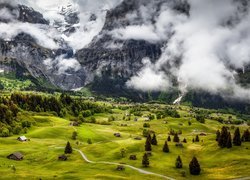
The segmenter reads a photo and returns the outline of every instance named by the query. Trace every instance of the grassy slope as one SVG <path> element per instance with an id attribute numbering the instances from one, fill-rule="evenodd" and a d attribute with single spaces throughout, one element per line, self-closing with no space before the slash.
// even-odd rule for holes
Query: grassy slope
<path id="1" fill-rule="evenodd" d="M 114 115 L 118 120 L 109 125 L 84 124 L 76 129 L 79 135 L 78 140 L 81 145 L 76 145 L 75 141 L 70 140 L 75 127 L 70 127 L 67 120 L 50 116 L 32 115 L 36 123 L 26 136 L 32 141 L 22 143 L 17 141 L 15 136 L 7 138 L 0 138 L 0 171 L 1 175 L 0 179 L 104 179 L 157 179 L 157 177 L 140 174 L 136 171 L 127 168 L 122 172 L 116 171 L 114 165 L 91 164 L 85 162 L 77 152 L 73 153 L 66 162 L 57 161 L 58 155 L 63 154 L 63 149 L 58 149 L 54 147 L 64 147 L 66 142 L 69 140 L 73 146 L 82 150 L 87 155 L 90 160 L 97 161 L 108 161 L 126 163 L 141 168 L 141 158 L 143 154 L 145 140 L 138 141 L 132 138 L 141 135 L 144 119 L 140 117 L 138 122 L 121 120 L 124 114 L 123 111 L 116 109 Z M 206 120 L 206 124 L 202 124 L 192 119 L 192 125 L 188 126 L 189 117 L 184 118 L 184 115 L 188 116 L 187 110 L 180 111 L 183 118 L 179 119 L 169 118 L 162 120 L 154 120 L 150 122 L 152 128 L 157 134 L 158 142 L 159 146 L 153 146 L 153 155 L 150 159 L 150 166 L 147 170 L 169 176 L 178 179 L 182 179 L 180 172 L 185 171 L 188 179 L 228 179 L 249 176 L 250 158 L 249 151 L 250 147 L 250 143 L 245 143 L 240 147 L 234 147 L 231 149 L 219 149 L 215 140 L 215 131 L 223 125 L 211 120 Z M 173 142 L 169 143 L 170 153 L 166 154 L 162 152 L 162 147 L 170 128 L 177 130 L 181 129 L 184 132 L 180 139 L 187 138 L 188 142 L 183 149 L 176 147 Z M 199 176 L 190 176 L 188 170 L 188 164 L 194 154 L 197 156 L 202 168 L 202 174 Z M 20 151 L 25 155 L 25 159 L 19 162 L 8 160 L 5 156 L 16 151 Z M 184 168 L 180 170 L 174 169 L 175 160 L 178 155 L 182 157 Z M 192 138 L 201 132 L 205 132 L 209 135 L 200 138 L 204 142 L 196 143 L 192 143 Z M 109 115 L 105 114 L 101 114 L 96 117 L 98 121 L 106 121 Z M 121 159 L 120 148 L 126 148 L 126 157 Z M 130 154 L 136 154 L 138 158 L 135 162 L 128 159 Z M 113 136 L 113 132 L 119 132 L 123 135 L 120 139 Z M 93 144 L 89 145 L 86 143 L 88 138 L 92 139 Z M 13 164 L 17 169 L 15 174 L 11 168 Z M 126 127 L 120 127 L 121 123 L 129 125 Z M 241 126 L 241 131 L 247 127 Z M 168 124 L 162 122 L 167 120 Z"/>

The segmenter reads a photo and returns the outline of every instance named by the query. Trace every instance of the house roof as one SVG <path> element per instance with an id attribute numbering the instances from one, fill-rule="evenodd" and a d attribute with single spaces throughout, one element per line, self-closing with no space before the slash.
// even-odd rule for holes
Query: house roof
<path id="1" fill-rule="evenodd" d="M 18 139 L 24 141 L 28 139 L 24 136 L 20 136 Z"/>
<path id="2" fill-rule="evenodd" d="M 10 155 L 14 155 L 16 158 L 21 159 L 23 158 L 23 155 L 19 152 L 15 152 L 12 154 Z"/>

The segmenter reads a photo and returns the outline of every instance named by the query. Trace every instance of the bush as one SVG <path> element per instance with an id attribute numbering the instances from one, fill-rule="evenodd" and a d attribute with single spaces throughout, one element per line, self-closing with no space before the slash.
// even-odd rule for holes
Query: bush
<path id="1" fill-rule="evenodd" d="M 150 128 L 150 124 L 148 123 L 144 123 L 143 126 L 145 128 Z"/>
<path id="2" fill-rule="evenodd" d="M 82 111 L 81 113 L 83 117 L 88 117 L 92 116 L 92 112 L 89 110 L 84 110 L 86 111 Z"/>

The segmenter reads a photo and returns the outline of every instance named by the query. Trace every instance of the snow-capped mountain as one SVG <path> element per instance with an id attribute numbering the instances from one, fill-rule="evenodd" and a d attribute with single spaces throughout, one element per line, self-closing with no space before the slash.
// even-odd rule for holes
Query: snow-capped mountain
<path id="1" fill-rule="evenodd" d="M 125 0 L 121 1 L 109 0 L 103 1 L 99 0 L 83 1 L 79 0 L 59 1 L 40 0 L 36 1 L 28 0 L 20 0 L 18 4 L 1 1 L 0 10 L 0 56 L 16 63 L 36 79 L 41 78 L 55 86 L 66 90 L 75 89 L 89 85 L 96 91 L 113 93 L 141 91 L 146 92 L 172 91 L 177 89 L 182 96 L 191 91 L 204 91 L 214 94 L 241 99 L 245 97 L 250 97 L 249 85 L 250 59 L 249 50 L 250 35 L 249 30 L 250 9 L 248 0 L 225 0 L 219 1 L 213 0 L 209 3 L 204 0 L 199 1 L 191 0 Z M 6 70 L 9 64 L 4 64 Z"/>

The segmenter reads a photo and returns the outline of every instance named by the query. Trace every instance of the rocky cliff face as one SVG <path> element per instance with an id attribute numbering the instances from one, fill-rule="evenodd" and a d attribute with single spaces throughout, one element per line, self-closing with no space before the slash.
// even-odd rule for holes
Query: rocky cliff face
<path id="1" fill-rule="evenodd" d="M 67 46 L 67 45 L 62 39 L 60 43 L 63 47 L 56 50 L 52 49 L 46 48 L 38 44 L 36 39 L 30 35 L 24 32 L 20 31 L 16 36 L 11 39 L 6 40 L 0 38 L 0 54 L 2 66 L 1 65 L 1 70 L 6 73 L 11 71 L 16 72 L 17 70 L 16 66 L 11 66 L 5 63 L 6 59 L 11 59 L 14 64 L 17 64 L 19 68 L 17 69 L 23 69 L 23 73 L 27 74 L 33 78 L 43 82 L 47 82 L 53 86 L 62 88 L 67 90 L 77 88 L 84 86 L 85 82 L 85 73 L 84 69 L 80 67 L 76 70 L 73 68 L 67 68 L 64 73 L 58 72 L 59 68 L 58 66 L 59 60 L 71 61 L 72 56 L 73 58 L 73 50 Z M 23 22 L 33 24 L 40 24 L 44 28 L 49 28 L 49 22 L 43 18 L 43 15 L 35 11 L 31 8 L 22 5 L 14 6 L 7 4 L 0 4 L 0 11 L 4 11 L 8 12 L 11 16 L 4 18 L 0 19 L 3 23 L 16 22 Z M 51 65 L 50 67 L 45 63 L 50 61 Z M 21 74 L 17 74 L 18 78 Z"/>
<path id="2" fill-rule="evenodd" d="M 107 11 L 104 25 L 102 29 L 87 46 L 79 50 L 73 49 L 63 37 L 76 32 L 79 24 L 81 21 L 78 10 L 70 4 L 65 7 L 61 7 L 58 13 L 63 16 L 63 21 L 50 22 L 44 18 L 42 14 L 29 7 L 22 5 L 14 6 L 7 4 L 0 4 L 0 13 L 5 15 L 0 16 L 0 20 L 3 24 L 14 23 L 26 23 L 35 25 L 48 33 L 55 32 L 50 38 L 52 44 L 56 44 L 53 48 L 44 46 L 32 34 L 19 29 L 15 36 L 8 39 L 0 38 L 0 60 L 1 64 L 0 68 L 6 72 L 15 71 L 21 68 L 23 74 L 27 74 L 36 79 L 48 82 L 54 86 L 66 90 L 76 89 L 82 87 L 90 85 L 96 91 L 115 94 L 116 93 L 135 93 L 126 87 L 125 83 L 132 77 L 138 74 L 144 65 L 143 58 L 149 58 L 152 64 L 159 60 L 168 44 L 169 39 L 176 33 L 171 30 L 171 23 L 167 32 L 163 31 L 162 34 L 168 34 L 168 38 L 154 37 L 148 40 L 130 37 L 123 38 L 124 35 L 118 30 L 130 27 L 151 27 L 155 31 L 159 25 L 158 21 L 162 8 L 167 8 L 174 12 L 178 12 L 177 14 L 185 16 L 186 18 L 190 16 L 190 6 L 187 0 L 124 0 L 122 3 L 113 9 Z M 244 73 L 240 70 L 236 70 L 239 74 L 239 81 L 245 85 L 249 84 L 249 69 L 246 65 Z M 93 22 L 97 22 L 97 16 L 93 13 L 89 18 L 89 26 Z M 164 72 L 168 73 L 170 65 L 164 64 Z M 179 56 L 175 62 L 177 68 L 180 63 Z M 177 85 L 177 79 L 173 79 L 173 84 Z M 247 0 L 241 0 L 245 4 Z M 170 16 L 170 13 L 163 18 Z M 11 63 L 6 63 L 9 59 Z"/>

